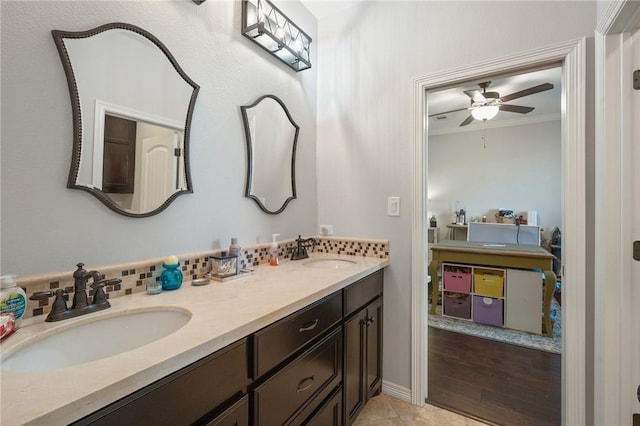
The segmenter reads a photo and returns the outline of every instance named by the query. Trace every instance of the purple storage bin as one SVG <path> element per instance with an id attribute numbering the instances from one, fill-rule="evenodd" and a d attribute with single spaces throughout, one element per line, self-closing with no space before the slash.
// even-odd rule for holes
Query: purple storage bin
<path id="1" fill-rule="evenodd" d="M 443 301 L 443 315 L 464 319 L 471 319 L 471 299 L 469 294 L 451 293 L 444 292 Z"/>
<path id="2" fill-rule="evenodd" d="M 473 319 L 475 322 L 502 327 L 504 323 L 503 299 L 499 299 L 479 296 L 473 296 Z"/>

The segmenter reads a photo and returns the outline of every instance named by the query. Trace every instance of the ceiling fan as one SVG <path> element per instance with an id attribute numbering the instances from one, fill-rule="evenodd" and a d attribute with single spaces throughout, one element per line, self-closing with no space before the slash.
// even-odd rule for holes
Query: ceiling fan
<path id="1" fill-rule="evenodd" d="M 505 103 L 512 100 L 555 88 L 552 83 L 545 83 L 501 97 L 498 92 L 487 92 L 486 89 L 492 82 L 488 81 L 487 82 L 478 83 L 483 92 L 476 90 L 467 90 L 463 92 L 470 98 L 470 107 L 447 111 L 435 114 L 429 115 L 429 117 L 440 116 L 457 111 L 470 110 L 471 114 L 460 124 L 461 127 L 470 124 L 474 119 L 481 120 L 490 120 L 500 111 L 505 111 L 523 114 L 533 111 L 535 107 L 530 107 L 507 104 Z"/>

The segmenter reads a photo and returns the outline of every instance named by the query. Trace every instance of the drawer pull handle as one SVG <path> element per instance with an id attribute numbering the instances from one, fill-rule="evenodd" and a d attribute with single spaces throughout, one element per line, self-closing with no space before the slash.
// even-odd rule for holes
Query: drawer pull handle
<path id="1" fill-rule="evenodd" d="M 318 324 L 318 319 L 316 319 L 314 320 L 309 322 L 302 325 L 303 326 L 299 328 L 299 332 L 309 331 L 314 329 Z"/>
<path id="2" fill-rule="evenodd" d="M 315 376 L 311 376 L 301 380 L 298 386 L 296 391 L 297 393 L 305 391 L 313 385 L 314 377 Z"/>

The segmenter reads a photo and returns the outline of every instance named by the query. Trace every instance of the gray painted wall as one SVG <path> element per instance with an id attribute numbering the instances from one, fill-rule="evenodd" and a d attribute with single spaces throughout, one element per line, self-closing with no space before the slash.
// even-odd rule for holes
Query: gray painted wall
<path id="1" fill-rule="evenodd" d="M 280 233 L 282 239 L 316 233 L 316 67 L 296 73 L 241 35 L 241 3 L 236 1 L 209 1 L 199 6 L 190 1 L 180 1 L 1 2 L 2 57 L 2 154 L 1 242 L 2 272 L 22 275 L 71 270 L 80 260 L 90 267 L 207 250 L 228 245 L 232 236 L 237 237 L 241 245 L 270 241 L 271 233 Z M 50 32 L 54 29 L 74 31 L 86 30 L 110 22 L 125 22 L 140 26 L 161 40 L 186 72 L 201 88 L 195 107 L 191 138 L 191 165 L 194 193 L 178 197 L 169 208 L 157 216 L 141 219 L 128 218 L 112 212 L 87 192 L 66 189 L 72 146 L 72 119 L 68 88 L 60 59 Z M 297 152 L 297 199 L 291 202 L 283 214 L 275 216 L 263 213 L 252 200 L 244 197 L 246 153 L 240 106 L 249 104 L 263 94 L 274 94 L 284 101 L 301 129 Z M 287 13 L 315 39 L 317 21 L 298 1 L 285 4 Z M 312 63 L 316 63 L 315 48 L 312 44 Z"/>
<path id="2" fill-rule="evenodd" d="M 521 52 L 580 37 L 587 37 L 587 191 L 587 252 L 593 249 L 593 84 L 593 33 L 596 23 L 596 2 L 445 2 L 394 2 L 364 2 L 319 21 L 318 120 L 318 223 L 333 225 L 337 234 L 353 236 L 363 235 L 390 240 L 390 266 L 385 275 L 385 324 L 384 373 L 386 381 L 405 388 L 410 388 L 411 334 L 411 248 L 413 92 L 413 78 Z M 387 196 L 401 196 L 401 217 L 386 216 Z M 587 334 L 592 335 L 592 311 L 587 306 Z M 593 282 L 587 284 L 587 299 L 593 299 Z M 592 361 L 588 370 L 588 387 L 592 385 Z M 586 350 L 589 354 L 593 350 L 588 341 Z M 592 258 L 587 257 L 587 265 L 592 265 Z"/>
<path id="3" fill-rule="evenodd" d="M 438 220 L 440 240 L 449 237 L 446 225 L 450 223 L 454 212 L 465 208 L 467 221 L 487 215 L 487 222 L 496 222 L 495 214 L 498 208 L 512 208 L 516 214 L 529 211 L 538 211 L 538 224 L 543 228 L 542 237 L 549 239 L 554 226 L 561 228 L 562 210 L 561 126 L 560 119 L 546 122 L 445 134 L 430 136 L 428 157 L 429 213 L 435 214 Z"/>

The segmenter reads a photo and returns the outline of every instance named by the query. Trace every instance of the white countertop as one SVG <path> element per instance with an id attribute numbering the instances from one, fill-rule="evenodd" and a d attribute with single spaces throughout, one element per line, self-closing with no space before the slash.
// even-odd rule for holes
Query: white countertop
<path id="1" fill-rule="evenodd" d="M 3 358 L 45 334 L 66 329 L 79 322 L 94 321 L 108 316 L 167 307 L 188 310 L 193 315 L 186 325 L 170 335 L 131 351 L 79 365 L 43 372 L 17 372 L 0 370 L 1 391 L 0 398 L 1 407 L 0 424 L 7 426 L 26 424 L 51 426 L 65 424 L 83 417 L 268 325 L 388 265 L 388 260 L 365 257 L 313 254 L 311 258 L 343 258 L 357 261 L 353 267 L 334 270 L 315 269 L 303 266 L 306 260 L 284 262 L 276 267 L 266 265 L 255 268 L 255 273 L 243 278 L 222 283 L 213 281 L 208 285 L 195 287 L 187 280 L 177 291 L 167 291 L 156 295 L 138 294 L 110 299 L 112 308 L 73 319 L 50 323 L 44 322 L 45 315 L 24 320 L 21 328 L 0 345 Z"/>

